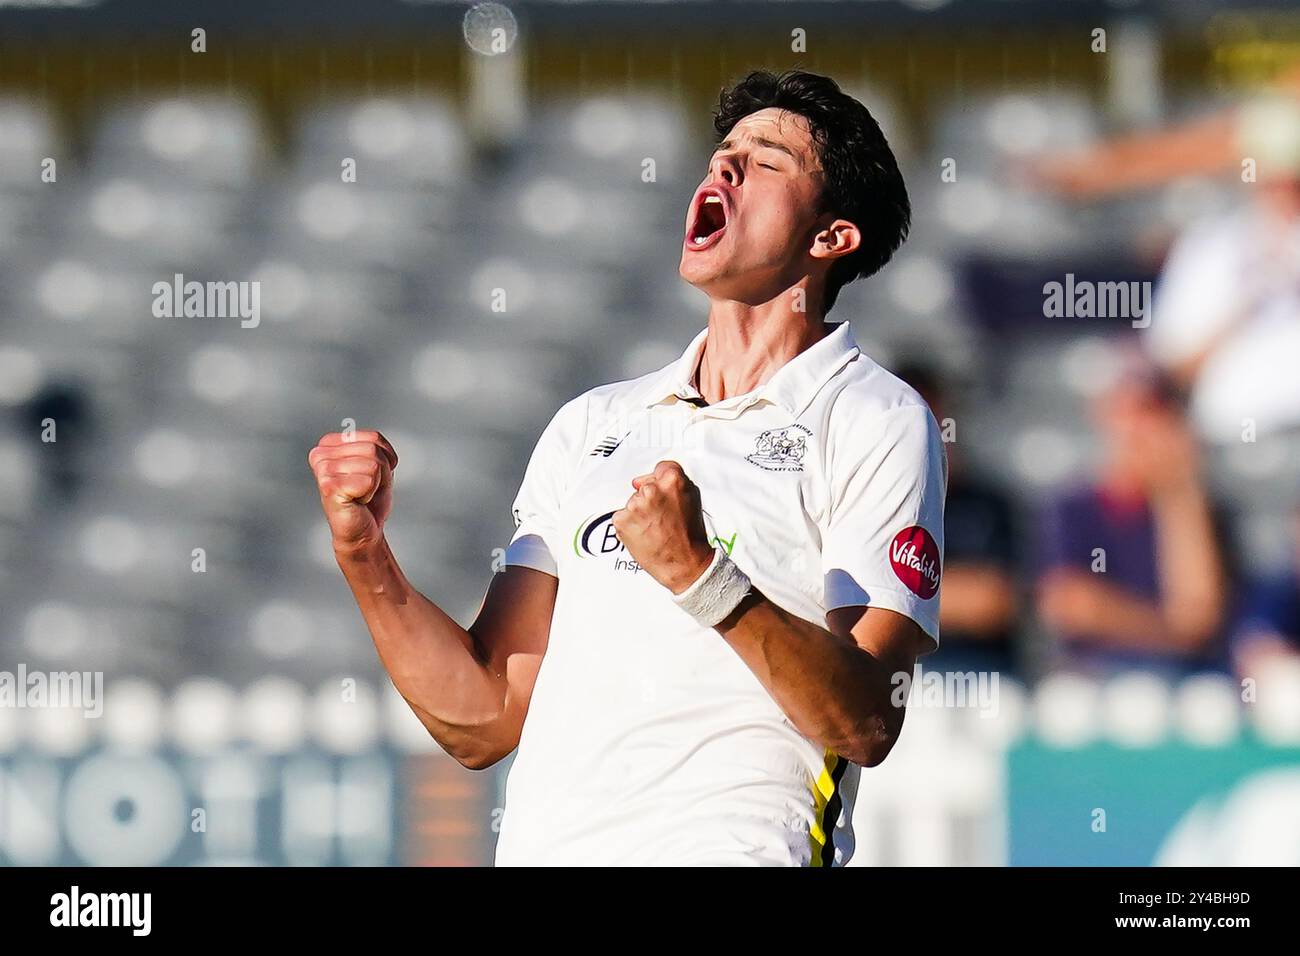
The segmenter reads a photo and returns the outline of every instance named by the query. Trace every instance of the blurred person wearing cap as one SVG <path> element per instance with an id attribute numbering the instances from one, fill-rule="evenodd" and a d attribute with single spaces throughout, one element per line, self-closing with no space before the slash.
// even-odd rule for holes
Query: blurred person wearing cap
<path id="1" fill-rule="evenodd" d="M 1143 337 L 1150 355 L 1188 395 L 1190 420 L 1201 436 L 1215 442 L 1241 441 L 1243 435 L 1300 427 L 1300 377 L 1294 373 L 1295 358 L 1300 355 L 1300 68 L 1292 68 L 1269 89 L 1249 95 L 1233 107 L 1179 125 L 1129 135 L 1073 153 L 1045 156 L 1025 171 L 1034 181 L 1081 201 L 1161 185 L 1184 177 L 1214 175 L 1237 180 L 1245 201 L 1232 212 L 1193 223 L 1177 239 L 1167 257 L 1154 300 L 1152 320 Z"/>
<path id="2" fill-rule="evenodd" d="M 966 460 L 957 442 L 945 443 L 949 464 L 949 480 L 944 513 L 944 590 L 939 612 L 940 627 L 945 637 L 940 648 L 924 660 L 927 671 L 963 672 L 995 672 L 1020 678 L 1023 668 L 1015 638 L 1021 598 L 1016 581 L 1020 561 L 1019 524 L 1011 498 L 992 477 L 977 472 Z M 919 392 L 941 424 L 953 413 L 953 403 L 941 373 L 926 364 L 909 360 L 896 369 L 896 374 Z"/>
<path id="3" fill-rule="evenodd" d="M 1176 394 L 1165 378 L 1129 356 L 1116 383 L 1095 397 L 1092 414 L 1103 443 L 1103 461 L 1097 481 L 1060 493 L 1046 506 L 1040 520 L 1037 606 L 1040 619 L 1056 639 L 1054 666 L 1099 679 L 1131 668 L 1152 671 L 1172 679 L 1197 670 L 1220 668 L 1222 655 L 1217 642 L 1224 616 L 1228 587 L 1220 525 L 1200 479 L 1198 446 L 1185 423 Z"/>
<path id="4" fill-rule="evenodd" d="M 1240 441 L 1244 433 L 1264 433 L 1300 426 L 1300 378 L 1294 367 L 1300 355 L 1300 99 L 1274 94 L 1255 100 L 1242 109 L 1237 127 L 1241 154 L 1257 163 L 1258 182 L 1241 185 L 1250 198 L 1241 209 L 1190 226 L 1170 251 L 1155 295 L 1152 320 L 1144 338 L 1151 355 L 1189 392 L 1190 414 L 1201 435 L 1218 442 Z"/>

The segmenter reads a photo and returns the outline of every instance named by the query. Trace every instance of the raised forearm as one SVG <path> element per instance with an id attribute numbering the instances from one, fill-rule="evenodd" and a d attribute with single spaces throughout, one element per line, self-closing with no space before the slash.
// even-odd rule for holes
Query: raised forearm
<path id="1" fill-rule="evenodd" d="M 757 677 L 800 732 L 855 763 L 872 767 L 884 759 L 900 732 L 904 716 L 904 707 L 892 705 L 891 696 L 896 685 L 892 668 L 847 637 L 842 638 L 779 607 L 755 589 L 717 629 Z"/>
<path id="2" fill-rule="evenodd" d="M 1153 504 L 1161 597 L 1161 614 L 1172 643 L 1183 648 L 1197 647 L 1211 637 L 1221 623 L 1224 607 L 1224 578 L 1208 502 L 1198 485 L 1191 484 L 1171 489 L 1157 497 Z"/>

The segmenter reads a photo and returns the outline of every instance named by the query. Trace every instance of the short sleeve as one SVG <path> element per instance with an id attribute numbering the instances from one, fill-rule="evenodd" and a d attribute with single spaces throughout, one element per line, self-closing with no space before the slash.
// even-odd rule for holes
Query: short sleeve
<path id="1" fill-rule="evenodd" d="M 947 480 L 947 461 L 938 427 L 927 407 L 914 405 L 885 411 L 874 428 L 855 430 L 850 439 L 840 439 L 830 461 L 831 502 L 823 537 L 822 555 L 826 609 L 849 606 L 882 607 L 913 619 L 938 647 L 939 633 L 938 614 L 944 538 L 943 511 Z"/>
<path id="2" fill-rule="evenodd" d="M 559 528 L 559 514 L 568 482 L 575 466 L 585 432 L 586 397 L 579 397 L 563 405 L 541 434 L 533 450 L 520 487 L 512 505 L 512 513 L 516 528 L 505 554 L 505 565 L 529 567 L 558 577 L 557 557 L 563 545 Z"/>

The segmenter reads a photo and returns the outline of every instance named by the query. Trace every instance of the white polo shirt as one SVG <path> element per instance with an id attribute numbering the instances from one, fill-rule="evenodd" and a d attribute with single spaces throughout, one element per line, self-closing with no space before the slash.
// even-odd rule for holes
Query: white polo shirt
<path id="1" fill-rule="evenodd" d="M 848 323 L 842 323 L 753 391 L 703 408 L 685 400 L 700 396 L 691 384 L 708 330 L 701 331 L 678 361 L 642 378 L 598 387 L 564 404 L 538 439 L 513 508 L 517 526 L 505 562 L 542 570 L 560 579 L 550 635 L 507 783 L 496 865 L 842 865 L 852 855 L 851 810 L 860 769 L 800 733 L 724 638 L 684 613 L 619 543 L 609 519 L 632 495 L 631 479 L 674 459 L 699 488 L 708 531 L 770 601 L 823 627 L 827 610 L 844 606 L 881 607 L 907 615 L 937 643 L 946 459 L 936 421 L 915 391 L 859 351 Z"/>

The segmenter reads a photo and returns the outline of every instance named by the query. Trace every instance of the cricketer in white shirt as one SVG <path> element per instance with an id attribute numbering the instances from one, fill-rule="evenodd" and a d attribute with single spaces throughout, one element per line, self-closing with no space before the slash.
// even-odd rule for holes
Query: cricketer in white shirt
<path id="1" fill-rule="evenodd" d="M 670 592 L 639 567 L 617 538 L 610 519 L 626 503 L 630 480 L 665 459 L 677 461 L 699 489 L 707 532 L 772 603 L 822 627 L 829 610 L 841 607 L 881 607 L 915 620 L 936 648 L 947 465 L 938 425 L 918 393 L 859 351 L 848 323 L 841 323 L 753 391 L 700 408 L 692 381 L 708 330 L 700 333 L 677 362 L 641 378 L 598 387 L 564 404 L 538 439 L 513 508 L 517 527 L 505 559 L 559 578 L 550 635 L 509 774 L 496 858 L 497 865 L 844 865 L 854 851 L 850 823 L 860 768 L 801 734 L 731 646 L 673 603 Z"/>

